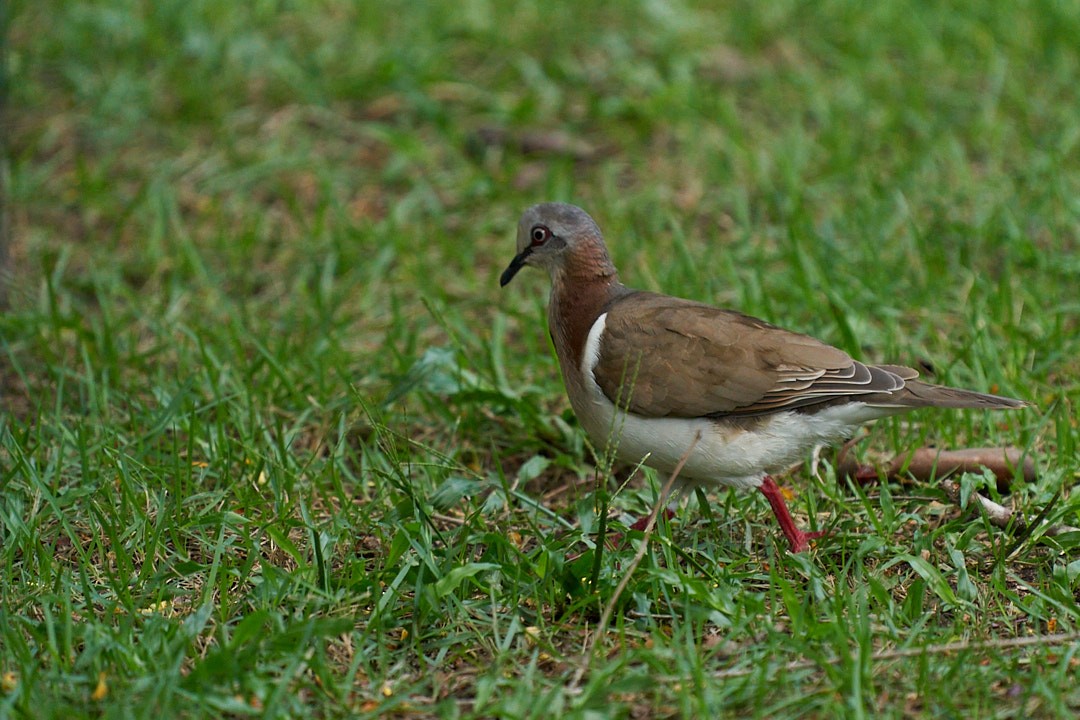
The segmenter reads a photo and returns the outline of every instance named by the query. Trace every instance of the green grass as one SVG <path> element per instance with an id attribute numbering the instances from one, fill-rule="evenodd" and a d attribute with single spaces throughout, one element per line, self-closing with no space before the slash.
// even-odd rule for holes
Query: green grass
<path id="1" fill-rule="evenodd" d="M 855 487 L 836 480 L 830 463 L 786 477 L 800 521 L 833 531 L 809 554 L 790 556 L 762 497 L 717 490 L 656 530 L 635 566 L 636 540 L 597 554 L 593 540 L 606 510 L 610 532 L 652 506 L 657 482 L 594 481 L 594 456 L 568 408 L 543 322 L 548 281 L 534 271 L 499 290 L 519 211 L 538 200 L 573 200 L 601 222 L 626 283 L 729 306 L 826 339 L 867 360 L 931 364 L 939 381 L 1031 399 L 1038 409 L 1014 413 L 924 412 L 877 426 L 861 448 L 891 453 L 922 447 L 1021 446 L 1039 457 L 1038 482 L 1014 484 L 1004 502 L 1052 524 L 1079 526 L 1080 280 L 1080 14 L 1071 3 L 717 3 L 289 2 L 17 2 L 7 9 L 9 196 L 13 237 L 8 310 L 0 319 L 0 717 L 1066 717 L 1080 710 L 1078 643 L 1049 637 L 1080 630 L 1080 538 L 1004 531 L 951 503 L 936 482 Z"/>

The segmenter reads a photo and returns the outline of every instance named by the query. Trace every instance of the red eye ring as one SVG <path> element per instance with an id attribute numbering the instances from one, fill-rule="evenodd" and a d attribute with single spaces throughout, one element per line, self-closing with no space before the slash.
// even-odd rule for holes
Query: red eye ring
<path id="1" fill-rule="evenodd" d="M 546 226 L 540 225 L 536 225 L 530 230 L 531 245 L 535 247 L 541 245 L 551 237 L 551 231 Z"/>

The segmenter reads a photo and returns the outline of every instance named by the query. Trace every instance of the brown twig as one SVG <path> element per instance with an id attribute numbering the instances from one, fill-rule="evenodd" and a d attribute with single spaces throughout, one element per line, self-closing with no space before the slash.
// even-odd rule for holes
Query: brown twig
<path id="1" fill-rule="evenodd" d="M 1054 634 L 1013 638 L 1003 638 L 981 641 L 964 641 L 911 648 L 904 648 L 876 651 L 870 657 L 871 662 L 886 662 L 905 658 L 945 654 L 953 652 L 1016 648 L 1038 646 L 1050 647 L 1080 640 L 1080 632 Z M 841 657 L 835 657 L 822 662 L 807 660 L 789 662 L 783 666 L 783 671 L 789 671 L 814 668 L 822 664 L 835 665 L 846 659 Z M 760 667 L 723 670 L 715 673 L 711 676 L 718 679 L 744 677 L 759 674 Z"/>
<path id="2" fill-rule="evenodd" d="M 883 476 L 889 480 L 904 482 L 912 478 L 925 481 L 937 479 L 952 502 L 960 506 L 961 492 L 959 483 L 948 477 L 957 473 L 990 471 L 996 479 L 999 491 L 1006 492 L 1018 469 L 1026 482 L 1035 482 L 1037 475 L 1036 462 L 1026 451 L 1015 447 L 991 447 L 944 450 L 928 447 L 919 448 L 909 453 L 902 453 L 889 460 L 880 455 L 871 455 L 869 464 L 861 464 L 849 454 L 857 439 L 844 445 L 837 457 L 837 472 L 839 477 L 848 477 L 859 483 L 873 481 Z M 1004 528 L 1010 527 L 1020 535 L 1030 530 L 1030 522 L 1012 510 L 977 493 L 972 494 L 986 518 L 996 527 Z M 1052 536 L 1080 530 L 1066 525 L 1046 526 L 1042 534 Z"/>
<path id="3" fill-rule="evenodd" d="M 1026 532 L 1029 526 L 1028 521 L 1023 515 L 1019 515 L 1012 509 L 1001 505 L 989 499 L 978 493 L 972 493 L 972 497 L 976 499 L 982 511 L 993 526 L 1005 529 L 1011 525 L 1016 532 Z M 961 503 L 961 490 L 959 484 L 955 481 L 948 479 L 941 482 L 942 488 L 953 502 L 960 506 Z M 1080 528 L 1064 525 L 1052 525 L 1045 528 L 1041 534 L 1048 536 L 1054 536 L 1066 533 L 1080 532 Z"/>
<path id="4" fill-rule="evenodd" d="M 666 482 L 656 503 L 651 512 L 647 523 L 643 531 L 644 537 L 604 610 L 598 623 L 583 653 L 577 669 L 569 686 L 569 691 L 574 692 L 578 689 L 583 678 L 590 666 L 597 642 L 606 630 L 619 598 L 629 582 L 631 577 L 643 558 L 660 512 L 665 505 L 676 480 L 692 452 L 702 437 L 699 430 Z"/>
<path id="5" fill-rule="evenodd" d="M 997 480 L 999 491 L 1006 492 L 1016 476 L 1018 468 L 1025 482 L 1034 482 L 1037 477 L 1037 468 L 1034 458 L 1023 449 L 1015 447 L 985 447 L 950 450 L 928 447 L 922 447 L 908 453 L 901 453 L 888 460 L 884 455 L 869 453 L 869 463 L 859 463 L 849 452 L 857 439 L 844 445 L 837 457 L 837 474 L 841 477 L 849 477 L 860 483 L 875 481 L 881 477 L 893 481 L 906 482 L 912 478 L 923 481 L 943 478 L 957 473 L 991 471 Z"/>

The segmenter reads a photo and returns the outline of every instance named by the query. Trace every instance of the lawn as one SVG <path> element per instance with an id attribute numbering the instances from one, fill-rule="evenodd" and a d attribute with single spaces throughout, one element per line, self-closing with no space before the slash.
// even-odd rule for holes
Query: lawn
<path id="1" fill-rule="evenodd" d="M 11 233 L 6 310 L 0 318 L 0 718 L 155 717 L 643 718 L 660 717 L 1071 717 L 1080 711 L 1080 533 L 1053 531 L 1080 525 L 1080 456 L 1080 10 L 1073 3 L 795 2 L 451 2 L 16 0 L 0 5 L 6 36 L 5 180 Z M 959 498 L 938 478 L 906 475 L 864 484 L 838 478 L 835 451 L 781 478 L 800 524 L 831 531 L 807 553 L 791 554 L 762 496 L 719 489 L 687 498 L 672 521 L 608 547 L 595 541 L 650 511 L 666 478 L 616 465 L 587 441 L 568 406 L 544 322 L 548 279 L 531 270 L 500 290 L 520 211 L 545 199 L 581 204 L 600 222 L 625 283 L 737 309 L 830 341 L 865 361 L 919 365 L 934 381 L 1027 399 L 1036 407 L 1014 412 L 923 411 L 873 426 L 852 451 L 864 460 L 927 448 L 1013 447 L 1036 461 L 1037 478 L 953 475 Z M 976 493 L 1015 510 L 1017 521 L 998 528 L 979 512 Z"/>

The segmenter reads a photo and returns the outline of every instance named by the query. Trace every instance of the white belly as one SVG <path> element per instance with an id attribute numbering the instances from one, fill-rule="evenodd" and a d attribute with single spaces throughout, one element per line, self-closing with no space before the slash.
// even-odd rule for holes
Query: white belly
<path id="1" fill-rule="evenodd" d="M 700 436 L 679 477 L 694 484 L 719 484 L 741 488 L 758 487 L 766 474 L 778 472 L 803 459 L 814 446 L 841 441 L 861 424 L 892 413 L 860 403 L 846 403 L 811 414 L 787 411 L 745 421 L 728 422 L 701 418 L 646 418 L 618 410 L 595 381 L 592 371 L 598 360 L 600 341 L 606 322 L 606 314 L 600 316 L 591 328 L 582 360 L 586 389 L 585 397 L 571 398 L 575 413 L 599 452 L 614 446 L 617 459 L 629 463 L 643 462 L 663 473 L 670 473 L 684 456 L 699 432 Z"/>

